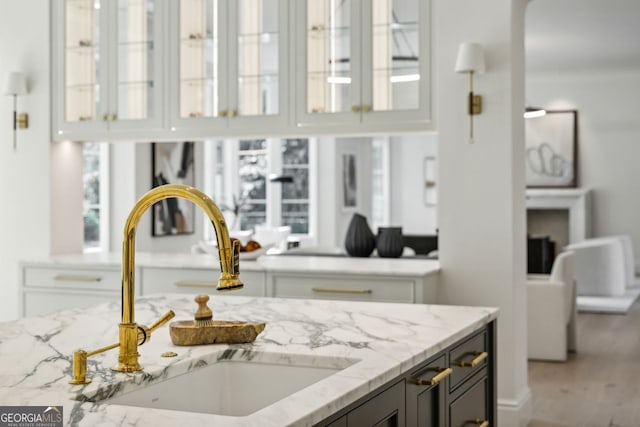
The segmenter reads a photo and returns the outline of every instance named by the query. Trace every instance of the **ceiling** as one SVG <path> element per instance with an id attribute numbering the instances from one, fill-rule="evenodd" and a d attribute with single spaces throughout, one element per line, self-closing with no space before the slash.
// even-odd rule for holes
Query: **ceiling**
<path id="1" fill-rule="evenodd" d="M 615 68 L 640 67 L 640 0 L 530 0 L 526 10 L 525 22 L 526 68 L 528 72 L 539 72 Z"/>

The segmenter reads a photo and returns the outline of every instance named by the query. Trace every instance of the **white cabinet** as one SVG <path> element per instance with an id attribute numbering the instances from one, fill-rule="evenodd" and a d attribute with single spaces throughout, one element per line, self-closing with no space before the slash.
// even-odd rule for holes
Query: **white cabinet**
<path id="1" fill-rule="evenodd" d="M 337 129 L 365 129 L 369 131 L 381 130 L 388 131 L 394 127 L 407 130 L 407 124 L 425 130 L 433 127 L 431 114 L 433 97 L 431 86 L 429 1 L 423 0 L 306 0 L 296 3 L 296 25 L 297 59 L 296 120 L 298 126 L 316 128 L 320 125 L 335 125 Z"/>
<path id="2" fill-rule="evenodd" d="M 21 303 L 20 310 L 23 316 L 32 316 L 45 314 L 56 310 L 86 307 L 108 301 L 119 301 L 121 294 L 121 274 L 119 266 L 97 267 L 84 267 L 76 265 L 62 265 L 50 266 L 23 264 L 21 268 Z"/>
<path id="3" fill-rule="evenodd" d="M 52 21 L 54 38 L 52 55 L 53 75 L 53 138 L 57 140 L 71 139 L 78 140 L 102 140 L 122 134 L 132 136 L 161 128 L 163 124 L 163 58 L 164 0 L 55 0 Z"/>
<path id="4" fill-rule="evenodd" d="M 172 292 L 215 295 L 219 275 L 219 271 L 212 269 L 186 268 L 177 268 L 143 267 L 142 272 L 141 291 L 143 295 Z M 260 296 L 265 296 L 264 285 L 264 272 L 241 271 L 240 277 L 244 285 L 242 289 L 227 293 L 227 295 Z"/>
<path id="5" fill-rule="evenodd" d="M 267 272 L 266 279 L 266 288 L 267 296 L 289 298 L 348 300 L 379 302 L 412 303 L 437 303 L 437 276 L 433 275 L 427 276 L 406 277 L 388 276 L 376 274 L 356 274 L 352 275 L 311 271 L 306 273 L 284 272 Z"/>
<path id="6" fill-rule="evenodd" d="M 275 131 L 284 131 L 288 120 L 287 98 L 288 72 L 288 17 L 287 0 L 180 0 L 170 2 L 170 102 L 170 130 L 181 136 L 218 136 L 221 132 L 228 136 L 236 133 L 271 134 Z"/>

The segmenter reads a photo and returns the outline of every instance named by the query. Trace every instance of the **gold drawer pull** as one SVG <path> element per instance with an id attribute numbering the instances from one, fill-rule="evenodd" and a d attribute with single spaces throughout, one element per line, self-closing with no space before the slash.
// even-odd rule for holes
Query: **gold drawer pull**
<path id="1" fill-rule="evenodd" d="M 417 379 L 415 382 L 418 385 L 424 385 L 431 386 L 435 385 L 451 374 L 454 370 L 451 368 L 438 368 L 439 373 L 434 376 L 428 380 Z"/>
<path id="2" fill-rule="evenodd" d="M 358 105 L 353 105 L 352 108 L 352 112 L 357 113 L 361 111 L 362 110 L 362 106 Z"/>
<path id="3" fill-rule="evenodd" d="M 312 288 L 312 292 L 325 293 L 337 293 L 360 294 L 368 294 L 372 293 L 372 289 L 343 288 L 345 289 L 339 288 Z"/>
<path id="4" fill-rule="evenodd" d="M 484 352 L 474 352 L 473 354 L 475 355 L 474 359 L 469 362 L 466 362 L 462 361 L 456 362 L 456 364 L 462 367 L 474 367 L 481 363 L 482 361 L 488 357 L 488 353 L 483 351 Z"/>
<path id="5" fill-rule="evenodd" d="M 190 281 L 186 280 L 184 281 L 179 281 L 175 283 L 176 286 L 183 287 L 211 287 L 216 288 L 218 283 L 214 282 L 206 282 Z"/>
<path id="6" fill-rule="evenodd" d="M 102 279 L 102 277 L 96 276 L 91 276 L 69 275 L 56 275 L 54 278 L 55 281 L 78 282 L 100 282 Z"/>
<path id="7" fill-rule="evenodd" d="M 471 422 L 475 424 L 479 427 L 489 427 L 489 422 L 488 420 L 476 419 Z"/>

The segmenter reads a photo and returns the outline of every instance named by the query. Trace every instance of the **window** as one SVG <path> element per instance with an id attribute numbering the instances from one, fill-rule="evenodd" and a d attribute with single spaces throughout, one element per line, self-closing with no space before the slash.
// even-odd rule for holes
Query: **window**
<path id="1" fill-rule="evenodd" d="M 83 148 L 83 218 L 84 252 L 93 252 L 108 251 L 108 210 L 107 206 L 108 194 L 108 145 L 104 143 L 84 143 Z"/>
<path id="2" fill-rule="evenodd" d="M 389 225 L 391 216 L 390 207 L 390 143 L 389 138 L 380 137 L 372 139 L 372 200 L 371 198 L 372 205 L 371 209 L 372 215 L 371 225 L 373 230 L 377 230 L 378 227 Z"/>
<path id="3" fill-rule="evenodd" d="M 206 189 L 220 206 L 231 229 L 248 230 L 260 225 L 277 226 L 290 225 L 293 234 L 312 234 L 313 227 L 311 211 L 312 207 L 310 187 L 314 142 L 307 139 L 257 139 L 255 140 L 239 140 L 215 141 L 206 156 L 208 163 L 205 169 L 214 171 L 205 179 Z"/>

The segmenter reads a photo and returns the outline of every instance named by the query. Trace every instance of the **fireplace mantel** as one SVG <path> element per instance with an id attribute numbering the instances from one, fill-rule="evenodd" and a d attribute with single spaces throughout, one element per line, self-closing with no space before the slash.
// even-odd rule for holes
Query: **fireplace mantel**
<path id="1" fill-rule="evenodd" d="M 577 243 L 591 237 L 591 190 L 579 188 L 563 189 L 526 189 L 526 205 L 527 209 L 533 209 L 542 210 L 546 209 L 561 210 L 565 209 L 569 211 L 569 243 Z"/>

